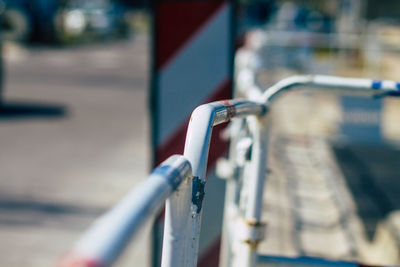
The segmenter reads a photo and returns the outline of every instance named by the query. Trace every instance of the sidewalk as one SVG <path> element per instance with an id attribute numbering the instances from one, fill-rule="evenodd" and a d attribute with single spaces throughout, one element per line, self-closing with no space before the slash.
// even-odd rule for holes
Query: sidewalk
<path id="1" fill-rule="evenodd" d="M 376 197 L 353 190 L 361 187 L 360 182 L 364 181 L 366 171 L 372 180 L 380 179 L 379 173 L 385 173 L 388 181 L 395 182 L 398 175 L 397 167 L 393 168 L 400 156 L 400 151 L 393 148 L 382 146 L 377 148 L 372 146 L 363 146 L 357 150 L 358 156 L 363 161 L 375 161 L 371 168 L 376 170 L 365 170 L 360 179 L 356 175 L 360 170 L 353 158 L 346 157 L 345 151 L 353 147 L 333 146 L 331 133 L 335 131 L 335 125 L 324 125 L 324 120 L 318 117 L 335 117 L 334 110 L 335 100 L 331 97 L 315 99 L 296 93 L 279 102 L 275 108 L 268 165 L 270 170 L 265 187 L 263 219 L 267 224 L 267 240 L 260 245 L 261 254 L 293 256 L 308 256 L 339 260 L 359 261 L 370 264 L 398 264 L 398 245 L 394 239 L 387 237 L 392 235 L 386 223 L 388 217 L 396 208 L 385 206 L 388 211 L 385 216 L 376 217 Z M 373 239 L 368 235 L 371 225 L 371 217 L 375 223 Z M 319 100 L 321 109 L 317 112 L 311 110 Z M 391 202 L 396 202 L 395 193 L 385 191 L 384 195 L 392 193 Z M 393 170 L 384 172 L 387 168 Z M 364 213 L 361 219 L 360 211 Z M 376 163 L 380 157 L 380 164 Z"/>

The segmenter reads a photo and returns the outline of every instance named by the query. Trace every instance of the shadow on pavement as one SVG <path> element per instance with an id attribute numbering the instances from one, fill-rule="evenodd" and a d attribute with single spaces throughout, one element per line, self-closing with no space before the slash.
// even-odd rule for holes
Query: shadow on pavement
<path id="1" fill-rule="evenodd" d="M 399 178 L 400 168 L 400 149 L 386 145 L 378 146 L 356 145 L 348 145 L 346 146 L 334 146 L 334 152 L 340 167 L 345 177 L 356 204 L 358 213 L 364 224 L 367 236 L 372 240 L 378 223 L 383 220 L 392 212 L 400 209 L 400 182 Z"/>
<path id="2" fill-rule="evenodd" d="M 85 207 L 65 204 L 55 203 L 48 203 L 37 201 L 29 200 L 31 201 L 25 200 L 0 200 L 0 208 L 3 212 L 7 210 L 11 210 L 15 212 L 23 212 L 28 211 L 41 213 L 54 214 L 63 214 L 67 213 L 82 214 L 89 216 L 97 216 L 103 213 L 106 210 L 104 209 L 92 207 Z"/>
<path id="3" fill-rule="evenodd" d="M 35 200 L 0 199 L 0 225 L 7 225 L 13 227 L 33 227 L 31 226 L 40 227 L 44 227 L 55 226 L 59 228 L 72 228 L 77 227 L 78 230 L 83 226 L 91 222 L 105 212 L 105 208 L 75 205 L 60 203 L 52 203 Z"/>
<path id="4" fill-rule="evenodd" d="M 12 101 L 8 101 L 0 104 L 0 120 L 26 119 L 39 118 L 54 118 L 65 117 L 68 113 L 66 107 L 60 104 L 53 104 L 32 102 Z"/>

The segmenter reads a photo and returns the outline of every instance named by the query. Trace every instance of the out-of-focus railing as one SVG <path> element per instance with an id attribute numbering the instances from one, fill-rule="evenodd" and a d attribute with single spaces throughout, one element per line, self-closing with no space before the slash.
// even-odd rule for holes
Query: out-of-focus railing
<path id="1" fill-rule="evenodd" d="M 400 84 L 394 81 L 336 77 L 335 76 L 315 75 L 293 76 L 282 80 L 263 92 L 250 76 L 255 74 L 253 68 L 239 70 L 239 87 L 250 100 L 229 100 L 219 101 L 199 106 L 192 113 L 186 138 L 184 156 L 173 156 L 154 170 L 147 180 L 112 209 L 95 222 L 79 241 L 72 251 L 59 266 L 109 266 L 114 262 L 125 246 L 135 235 L 143 224 L 150 219 L 166 200 L 165 223 L 162 262 L 162 267 L 193 267 L 197 265 L 198 248 L 201 224 L 202 204 L 204 196 L 205 178 L 210 142 L 213 126 L 238 118 L 231 128 L 231 157 L 218 167 L 228 180 L 225 207 L 225 224 L 228 243 L 222 254 L 222 262 L 224 266 L 243 267 L 255 267 L 259 262 L 278 259 L 256 255 L 258 245 L 264 238 L 264 225 L 261 221 L 264 182 L 267 177 L 266 167 L 268 148 L 269 106 L 277 96 L 286 91 L 306 86 L 321 90 L 346 91 L 351 94 L 358 93 L 369 95 L 397 95 L 400 91 Z M 241 75 L 240 71 L 244 71 L 246 75 Z M 281 257 L 280 262 L 286 262 Z"/>

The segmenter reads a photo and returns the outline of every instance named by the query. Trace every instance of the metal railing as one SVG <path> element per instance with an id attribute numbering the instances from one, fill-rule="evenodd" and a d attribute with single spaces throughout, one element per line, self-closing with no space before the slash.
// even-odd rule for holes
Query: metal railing
<path id="1" fill-rule="evenodd" d="M 180 189 L 180 192 L 175 194 L 167 201 L 164 233 L 162 263 L 162 267 L 189 266 L 197 266 L 198 248 L 200 231 L 202 200 L 203 202 L 206 170 L 210 140 L 213 126 L 229 121 L 233 118 L 251 116 L 261 116 L 265 113 L 266 109 L 265 105 L 257 102 L 236 100 L 226 100 L 203 105 L 195 109 L 192 114 L 187 132 L 184 155 L 191 162 L 193 174 L 193 183 Z"/>
<path id="2" fill-rule="evenodd" d="M 110 210 L 93 223 L 92 225 L 78 241 L 72 251 L 61 260 L 59 266 L 92 266 L 108 266 L 112 265 L 128 243 L 134 239 L 146 222 L 156 215 L 157 211 L 162 207 L 166 199 L 181 186 L 190 183 L 191 179 L 191 167 L 189 161 L 182 156 L 175 155 L 170 157 L 151 173 L 151 174 L 142 184 L 135 188 L 122 200 Z"/>
<path id="3" fill-rule="evenodd" d="M 231 141 L 230 158 L 219 164 L 218 168 L 228 179 L 225 205 L 224 240 L 221 264 L 225 266 L 242 267 L 254 267 L 259 262 L 269 258 L 257 256 L 257 247 L 264 237 L 264 228 L 261 217 L 264 182 L 267 177 L 266 163 L 268 151 L 268 129 L 269 123 L 268 106 L 279 95 L 286 91 L 305 86 L 333 90 L 343 90 L 371 95 L 399 94 L 400 84 L 393 81 L 382 81 L 318 75 L 288 77 L 262 92 L 256 84 L 246 81 L 246 87 L 250 89 L 245 92 L 250 100 L 225 100 L 202 105 L 195 109 L 190 119 L 183 156 L 173 156 L 158 167 L 141 186 L 133 191 L 110 211 L 96 221 L 78 242 L 71 254 L 64 259 L 60 266 L 92 266 L 108 266 L 112 264 L 128 242 L 133 238 L 143 224 L 150 219 L 166 200 L 165 222 L 162 261 L 162 267 L 194 267 L 197 263 L 199 238 L 200 233 L 206 169 L 211 135 L 213 126 L 229 121 L 235 118 L 242 118 L 233 122 L 231 129 Z"/>
<path id="4" fill-rule="evenodd" d="M 316 266 L 359 266 L 353 262 L 336 261 L 308 258 L 298 258 L 298 259 L 257 255 L 258 244 L 264 239 L 265 226 L 261 220 L 263 186 L 268 174 L 266 159 L 268 152 L 267 146 L 269 133 L 268 129 L 269 113 L 267 112 L 263 117 L 256 120 L 250 118 L 245 121 L 241 122 L 242 125 L 232 127 L 231 140 L 230 158 L 221 162 L 218 173 L 228 179 L 225 203 L 223 248 L 222 248 L 220 265 L 227 267 L 255 267 L 259 263 L 268 263 L 274 266 L 294 266 L 298 265 L 305 266 L 312 263 Z M 277 97 L 288 91 L 304 88 L 308 90 L 314 89 L 352 94 L 359 94 L 369 96 L 399 95 L 400 91 L 400 83 L 388 80 L 377 80 L 357 78 L 350 78 L 322 75 L 303 75 L 289 77 L 280 81 L 263 92 L 255 82 L 255 78 L 248 75 L 255 75 L 255 70 L 250 68 L 243 68 L 244 75 L 239 74 L 238 86 L 242 94 L 253 100 L 257 100 L 270 108 L 271 105 Z"/>

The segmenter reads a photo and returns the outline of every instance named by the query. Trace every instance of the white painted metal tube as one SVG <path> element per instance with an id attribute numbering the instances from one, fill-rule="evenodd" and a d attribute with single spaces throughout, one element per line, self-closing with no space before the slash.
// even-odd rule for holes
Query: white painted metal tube
<path id="1" fill-rule="evenodd" d="M 291 76 L 280 81 L 266 90 L 262 95 L 261 102 L 266 103 L 270 102 L 274 98 L 283 92 L 294 87 L 301 86 L 308 86 L 322 88 L 332 89 L 349 90 L 353 92 L 353 93 L 358 91 L 367 94 L 385 94 L 389 93 L 400 94 L 400 83 L 389 80 L 378 80 L 359 78 L 348 78 L 324 75 L 304 75 L 302 76 Z"/>
<path id="2" fill-rule="evenodd" d="M 261 102 L 265 103 L 269 102 L 273 98 L 284 91 L 288 90 L 290 88 L 295 86 L 308 85 L 310 84 L 312 80 L 312 76 L 308 76 L 304 75 L 306 76 L 292 76 L 281 80 L 272 86 L 265 90 L 260 100 Z"/>
<path id="3" fill-rule="evenodd" d="M 185 242 L 178 241 L 173 239 L 183 237 L 172 234 L 164 235 L 163 260 L 162 267 L 193 267 L 197 265 L 198 249 L 200 231 L 202 200 L 203 202 L 206 171 L 209 147 L 213 126 L 226 122 L 235 117 L 241 117 L 249 115 L 260 115 L 266 112 L 266 106 L 260 103 L 242 100 L 235 100 L 231 101 L 225 100 L 202 105 L 196 108 L 192 114 L 187 132 L 184 155 L 190 162 L 193 170 L 193 181 L 192 185 L 179 190 L 177 193 L 182 195 L 179 201 L 190 203 L 185 212 L 182 206 L 170 205 L 166 212 L 167 223 L 164 232 L 173 234 L 175 230 L 171 228 L 181 225 L 181 230 L 186 238 Z M 187 221 L 188 225 L 182 225 L 182 216 L 188 216 Z M 181 260 L 182 255 L 181 251 L 185 251 L 184 260 Z M 178 214 L 178 216 L 173 216 L 173 214 Z"/>
<path id="4" fill-rule="evenodd" d="M 189 238 L 187 247 L 189 248 L 188 255 L 189 262 L 187 266 L 196 266 L 197 264 L 201 219 L 201 210 L 204 192 L 206 169 L 208 157 L 209 145 L 212 131 L 212 127 L 221 123 L 229 121 L 232 117 L 241 117 L 251 115 L 262 115 L 265 111 L 265 106 L 249 101 L 233 100 L 235 101 L 221 101 L 203 105 L 195 109 L 192 115 L 189 125 L 186 140 L 184 154 L 192 164 L 193 172 L 193 182 L 191 206 L 191 214 L 189 222 Z"/>
<path id="5" fill-rule="evenodd" d="M 237 216 L 237 204 L 238 196 L 241 185 L 239 181 L 240 177 L 240 168 L 238 165 L 238 158 L 240 153 L 238 147 L 238 143 L 243 134 L 241 132 L 245 125 L 245 119 L 237 120 L 232 121 L 229 127 L 230 139 L 228 158 L 224 166 L 218 166 L 221 162 L 226 160 L 220 159 L 217 165 L 217 172 L 218 176 L 222 170 L 218 170 L 219 169 L 223 169 L 224 174 L 222 174 L 222 177 L 226 179 L 226 185 L 224 205 L 224 213 L 221 242 L 219 266 L 224 267 L 232 266 L 233 254 L 233 237 L 232 233 L 233 223 Z"/>
<path id="6" fill-rule="evenodd" d="M 198 177 L 201 181 L 205 181 L 206 168 L 208 156 L 209 144 L 213 126 L 226 122 L 235 117 L 244 117 L 250 115 L 263 115 L 266 111 L 266 106 L 262 104 L 255 102 L 243 100 L 225 100 L 202 105 L 195 109 L 192 114 L 187 132 L 184 152 L 184 156 L 191 162 L 194 177 Z"/>
<path id="7" fill-rule="evenodd" d="M 262 200 L 264 189 L 264 180 L 266 179 L 267 171 L 266 167 L 269 133 L 268 129 L 269 125 L 267 116 L 261 119 L 257 118 L 248 118 L 248 122 L 249 128 L 253 137 L 253 143 L 251 153 L 251 160 L 248 179 L 250 180 L 249 187 L 248 201 L 244 216 L 249 223 L 259 223 L 261 219 L 262 205 Z"/>
<path id="8" fill-rule="evenodd" d="M 177 191 L 172 194 L 166 201 L 165 216 L 164 226 L 163 243 L 161 266 L 163 267 L 174 266 L 186 266 L 186 256 L 187 246 L 186 248 L 190 213 L 190 209 L 192 192 L 192 179 L 186 179 L 180 186 Z"/>
<path id="9" fill-rule="evenodd" d="M 247 120 L 252 140 L 252 146 L 249 165 L 245 169 L 244 176 L 246 180 L 242 189 L 245 191 L 246 199 L 243 211 L 237 214 L 236 219 L 234 216 L 231 220 L 234 224 L 230 227 L 231 233 L 234 237 L 235 244 L 232 248 L 235 250 L 232 262 L 233 267 L 257 267 L 257 250 L 259 242 L 263 241 L 265 226 L 261 221 L 261 217 L 263 201 L 264 182 L 267 177 L 266 167 L 268 147 L 269 132 L 268 114 L 260 118 L 252 117 L 248 118 Z"/>
<path id="10" fill-rule="evenodd" d="M 139 186 L 135 188 L 121 201 L 108 212 L 98 219 L 88 230 L 77 243 L 70 254 L 63 260 L 59 266 L 67 267 L 78 266 L 94 266 L 98 267 L 103 266 L 110 266 L 117 258 L 129 241 L 134 238 L 145 222 L 149 220 L 162 206 L 169 195 L 176 190 L 180 183 L 191 176 L 191 167 L 189 161 L 182 156 L 174 155 L 165 161 L 157 168 L 152 172 L 148 179 Z"/>

